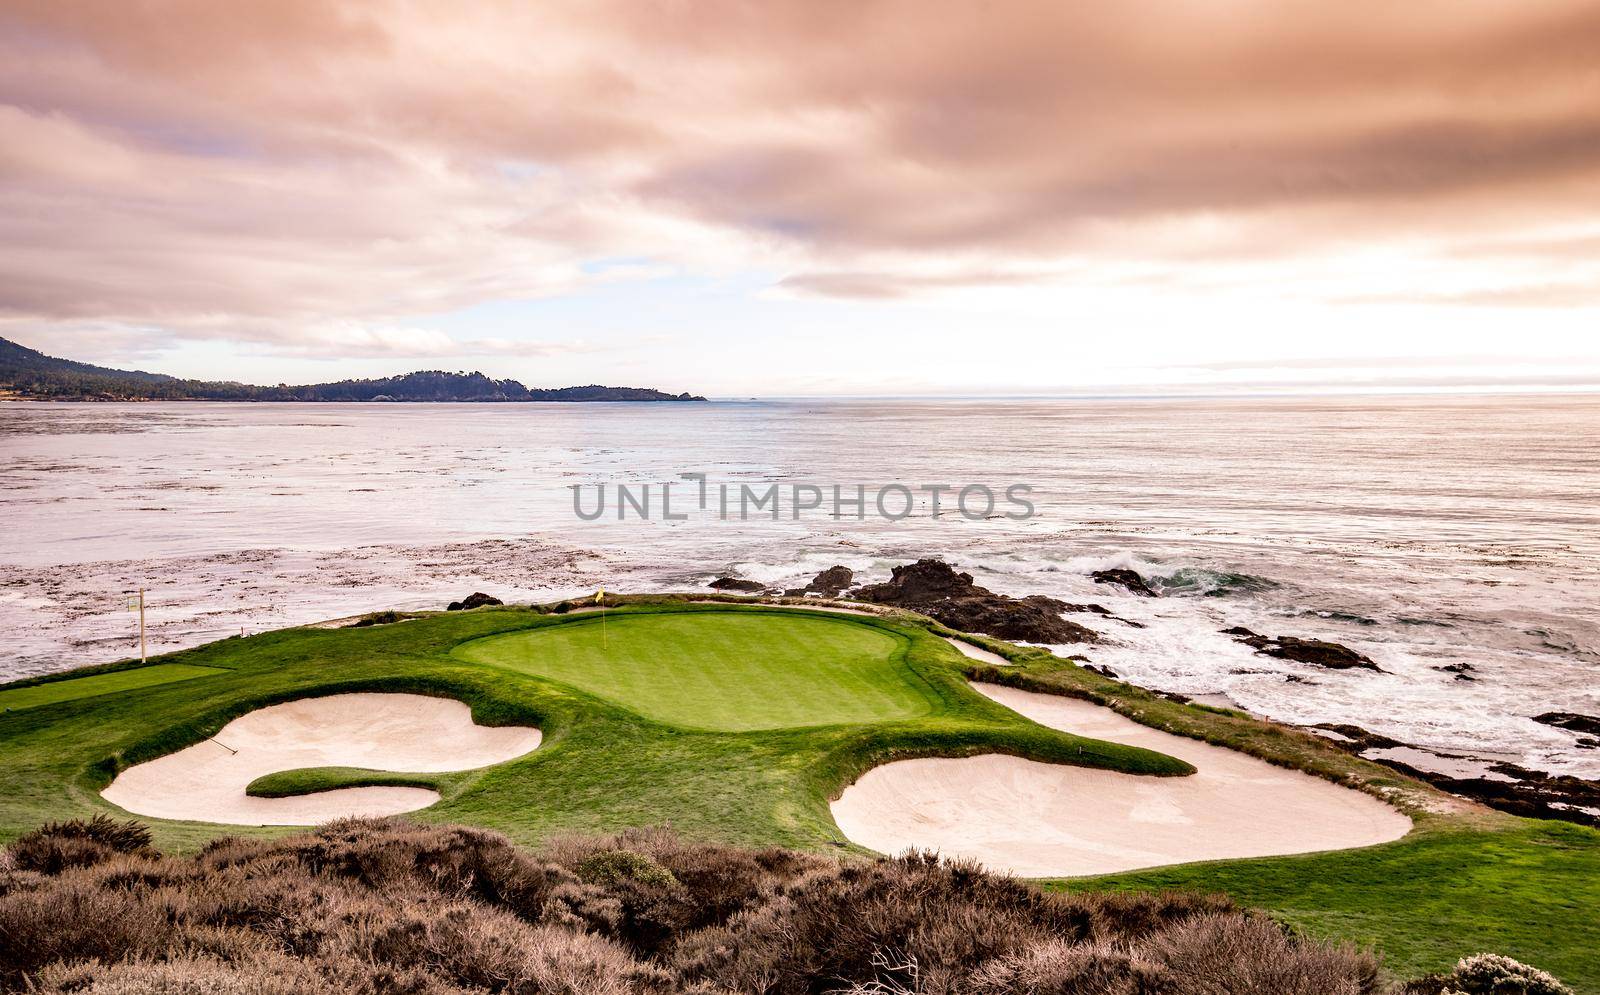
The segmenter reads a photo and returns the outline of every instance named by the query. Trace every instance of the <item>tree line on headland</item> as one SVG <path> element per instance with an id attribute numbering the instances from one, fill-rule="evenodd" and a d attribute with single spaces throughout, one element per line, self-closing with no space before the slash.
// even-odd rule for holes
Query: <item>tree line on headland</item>
<path id="1" fill-rule="evenodd" d="M 437 402 L 604 401 L 705 401 L 704 397 L 645 388 L 592 385 L 555 388 L 530 388 L 513 379 L 494 379 L 480 372 L 419 371 L 391 377 L 302 385 L 257 386 L 238 382 L 189 380 L 143 371 L 125 371 L 55 358 L 0 337 L 0 396 L 47 400 L 81 401 L 184 400 L 246 401 L 433 401 Z"/>

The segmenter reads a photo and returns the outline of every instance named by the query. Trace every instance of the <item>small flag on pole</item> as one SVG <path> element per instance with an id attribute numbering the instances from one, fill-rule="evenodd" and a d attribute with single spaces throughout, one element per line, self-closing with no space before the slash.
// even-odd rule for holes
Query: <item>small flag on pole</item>
<path id="1" fill-rule="evenodd" d="M 597 590 L 595 598 L 596 603 L 603 603 L 604 593 L 603 587 Z"/>

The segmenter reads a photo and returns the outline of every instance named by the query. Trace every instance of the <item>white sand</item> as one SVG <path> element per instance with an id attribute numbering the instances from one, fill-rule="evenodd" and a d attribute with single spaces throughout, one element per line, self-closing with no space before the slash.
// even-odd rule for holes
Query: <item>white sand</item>
<path id="1" fill-rule="evenodd" d="M 1038 762 L 994 754 L 958 759 L 916 759 L 891 763 L 869 771 L 831 805 L 834 818 L 848 839 L 880 852 L 895 853 L 914 847 L 976 859 L 993 869 L 1031 877 L 1095 874 L 1192 861 L 1287 854 L 1367 846 L 1400 838 L 1412 828 L 1410 818 L 1376 798 L 1297 771 L 1280 768 L 1241 753 L 1152 729 L 1086 701 L 990 685 L 973 685 L 979 692 L 1045 726 L 1094 738 L 1153 749 L 1190 762 L 1199 772 L 1188 777 L 1153 777 Z"/>
<path id="2" fill-rule="evenodd" d="M 392 815 L 425 807 L 439 800 L 436 791 L 411 787 L 354 787 L 283 798 L 262 798 L 245 795 L 247 784 L 268 773 L 331 766 L 418 773 L 459 771 L 496 764 L 532 752 L 541 742 L 540 730 L 527 727 L 484 727 L 473 724 L 469 707 L 460 701 L 419 695 L 364 693 L 302 699 L 257 710 L 228 723 L 213 739 L 127 769 L 102 792 L 104 798 L 134 814 L 162 818 L 243 825 L 313 825 L 339 817 Z"/>
<path id="3" fill-rule="evenodd" d="M 997 666 L 1011 667 L 1016 665 L 1004 657 L 996 653 L 959 639 L 947 636 L 942 638 L 964 655 L 974 660 Z"/>

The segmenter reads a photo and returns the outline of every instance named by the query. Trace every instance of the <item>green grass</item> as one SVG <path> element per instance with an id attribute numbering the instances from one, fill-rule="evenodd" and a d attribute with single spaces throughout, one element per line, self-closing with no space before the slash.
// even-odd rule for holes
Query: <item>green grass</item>
<path id="1" fill-rule="evenodd" d="M 1379 847 L 1285 858 L 1192 865 L 1058 883 L 1060 888 L 1144 890 L 1179 889 L 1227 892 L 1242 904 L 1260 907 L 1311 935 L 1379 947 L 1391 972 L 1406 978 L 1447 969 L 1462 955 L 1483 951 L 1503 953 L 1550 971 L 1580 991 L 1600 991 L 1600 832 L 1567 823 L 1521 820 L 1501 831 L 1454 830 L 1422 833 Z"/>
<path id="2" fill-rule="evenodd" d="M 97 794 L 119 768 L 188 746 L 252 709 L 306 695 L 362 690 L 443 694 L 466 701 L 479 724 L 536 724 L 545 734 L 539 750 L 513 761 L 473 772 L 409 775 L 335 768 L 283 772 L 257 780 L 252 792 L 277 795 L 375 783 L 433 786 L 442 801 L 413 815 L 417 820 L 485 826 L 532 845 L 556 834 L 664 824 L 693 839 L 854 853 L 830 818 L 828 799 L 870 767 L 899 758 L 991 752 L 1154 775 L 1182 774 L 1188 766 L 1158 753 L 1071 736 L 1033 724 L 970 690 L 966 675 L 1093 699 L 1149 724 L 1215 742 L 1391 798 L 1414 815 L 1419 829 L 1404 840 L 1377 848 L 1286 858 L 1193 865 L 1073 882 L 1068 885 L 1223 890 L 1316 935 L 1377 945 L 1401 976 L 1438 968 L 1480 949 L 1507 953 L 1559 973 L 1580 990 L 1600 995 L 1594 909 L 1600 906 L 1600 832 L 1485 813 L 1430 814 L 1433 789 L 1334 749 L 1314 737 L 1236 714 L 1185 706 L 1086 671 L 1042 651 L 971 637 L 1020 665 L 999 671 L 965 659 L 938 637 L 947 630 L 922 620 L 827 616 L 772 607 L 703 605 L 647 598 L 607 614 L 554 615 L 513 607 L 446 613 L 357 629 L 293 629 L 222 641 L 165 657 L 159 666 L 211 674 L 206 679 L 144 685 L 149 669 L 120 664 L 83 677 L 0 688 L 0 696 L 111 679 L 124 689 L 0 713 L 0 842 L 48 821 L 117 811 Z M 224 834 L 274 835 L 284 830 L 145 820 L 161 846 L 185 851 Z"/>
<path id="3" fill-rule="evenodd" d="M 61 680 L 50 680 L 0 690 L 0 712 L 18 710 L 205 677 L 222 672 L 217 668 L 172 664 L 159 664 L 95 675 Z"/>
<path id="4" fill-rule="evenodd" d="M 438 790 L 440 785 L 449 776 L 444 774 L 391 772 L 339 767 L 325 767 L 276 772 L 257 778 L 246 787 L 246 794 L 255 797 L 278 798 L 309 794 L 336 788 L 378 786 L 420 787 Z"/>
<path id="5" fill-rule="evenodd" d="M 549 678 L 615 702 L 646 717 L 685 728 L 732 732 L 882 721 L 926 715 L 938 706 L 937 694 L 903 660 L 910 641 L 881 630 L 843 620 L 724 612 L 711 615 L 622 616 L 603 621 L 593 616 L 558 627 L 500 635 L 464 644 L 453 653 L 460 659 Z"/>

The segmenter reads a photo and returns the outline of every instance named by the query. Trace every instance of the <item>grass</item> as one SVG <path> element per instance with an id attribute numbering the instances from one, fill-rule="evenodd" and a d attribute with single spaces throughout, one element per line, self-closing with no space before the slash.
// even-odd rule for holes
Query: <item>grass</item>
<path id="1" fill-rule="evenodd" d="M 1376 944 L 1402 973 L 1417 973 L 1484 949 L 1507 953 L 1564 975 L 1578 990 L 1600 994 L 1593 909 L 1600 905 L 1600 833 L 1561 824 L 1531 822 L 1475 809 L 1433 815 L 1441 797 L 1432 788 L 1334 749 L 1313 736 L 1227 712 L 1186 706 L 1097 675 L 1041 651 L 969 636 L 1019 665 L 997 670 L 966 660 L 938 637 L 949 632 L 923 619 L 826 616 L 779 607 L 705 605 L 646 598 L 608 612 L 604 630 L 594 613 L 565 616 L 512 607 L 440 614 L 356 629 L 293 629 L 222 641 L 164 657 L 160 665 L 209 669 L 207 679 L 139 686 L 140 667 L 122 664 L 49 685 L 107 678 L 132 682 L 126 689 L 0 714 L 0 842 L 45 822 L 114 812 L 97 792 L 123 767 L 191 745 L 250 710 L 305 695 L 364 690 L 448 695 L 469 703 L 479 724 L 536 724 L 545 734 L 538 751 L 482 771 L 412 776 L 334 768 L 276 773 L 251 786 L 259 794 L 291 794 L 357 784 L 402 783 L 434 787 L 442 801 L 414 815 L 422 823 L 468 823 L 534 846 L 561 835 L 667 825 L 689 840 L 850 854 L 828 811 L 828 799 L 873 765 L 907 757 L 992 752 L 1154 775 L 1185 773 L 1188 765 L 1157 753 L 1067 735 L 1033 724 L 970 690 L 968 676 L 1098 701 L 1142 722 L 1231 747 L 1389 798 L 1414 816 L 1418 831 L 1384 847 L 1297 857 L 1184 866 L 1070 883 L 1069 887 L 1220 889 L 1318 936 Z M 220 835 L 276 836 L 286 831 L 149 820 L 158 846 L 187 852 Z M 48 686 L 36 681 L 0 695 Z"/>
<path id="2" fill-rule="evenodd" d="M 725 612 L 712 615 L 625 616 L 604 621 L 592 616 L 562 626 L 496 636 L 467 643 L 453 651 L 460 659 L 554 680 L 610 700 L 653 720 L 681 727 L 729 732 L 885 721 L 926 715 L 938 707 L 938 695 L 903 661 L 910 641 L 889 632 L 835 618 L 805 618 Z"/>
<path id="3" fill-rule="evenodd" d="M 222 672 L 217 668 L 172 664 L 158 664 L 113 672 L 60 680 L 48 680 L 0 690 L 0 712 L 19 710 L 204 677 Z"/>
<path id="4" fill-rule="evenodd" d="M 255 779 L 246 787 L 245 794 L 256 797 L 278 798 L 309 794 L 339 788 L 380 786 L 387 787 L 417 787 L 437 790 L 449 775 L 433 773 L 414 773 L 379 771 L 344 767 L 322 767 L 276 772 Z"/>
<path id="5" fill-rule="evenodd" d="M 1600 991 L 1600 831 L 1567 823 L 1522 820 L 1499 831 L 1449 830 L 1420 833 L 1380 847 L 1284 858 L 1199 864 L 1055 883 L 1061 890 L 1193 890 L 1227 893 L 1243 905 L 1260 907 L 1312 937 L 1352 941 L 1382 949 L 1389 970 L 1405 978 L 1447 969 L 1462 955 L 1483 951 L 1502 953 L 1552 972 L 1579 991 Z"/>

